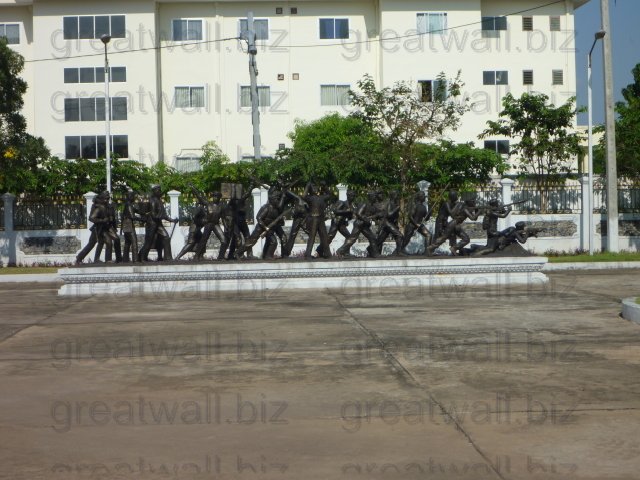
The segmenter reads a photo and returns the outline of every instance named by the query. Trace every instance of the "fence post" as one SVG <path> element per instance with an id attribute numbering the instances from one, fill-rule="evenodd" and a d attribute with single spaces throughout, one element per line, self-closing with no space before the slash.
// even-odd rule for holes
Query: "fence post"
<path id="1" fill-rule="evenodd" d="M 512 197 L 513 192 L 513 188 L 515 181 L 511 179 L 507 178 L 503 178 L 499 181 L 502 188 L 502 201 L 504 205 L 509 204 L 513 202 Z M 498 220 L 498 230 L 502 230 L 507 229 L 511 222 L 509 220 L 510 216 L 507 216 L 507 218 Z"/>
<path id="2" fill-rule="evenodd" d="M 181 251 L 184 244 L 184 237 L 181 233 L 181 228 L 179 222 L 175 227 L 171 225 L 171 230 L 173 234 L 171 238 L 171 251 L 174 256 Z M 180 215 L 179 208 L 179 200 L 181 192 L 174 190 L 170 190 L 167 194 L 170 200 L 170 215 L 172 219 L 179 219 Z"/>
<path id="3" fill-rule="evenodd" d="M 345 201 L 347 198 L 347 186 L 342 184 L 338 184 L 337 186 L 338 192 L 338 199 L 341 201 Z"/>
<path id="4" fill-rule="evenodd" d="M 580 219 L 581 229 L 580 227 L 581 235 L 581 249 L 584 251 L 590 251 L 590 234 L 591 222 L 589 217 L 591 208 L 590 209 L 589 182 L 588 175 L 584 175 L 580 178 L 581 190 L 581 214 Z"/>
<path id="5" fill-rule="evenodd" d="M 4 204 L 4 224 L 5 232 L 4 230 L 5 241 L 3 242 L 6 246 L 6 254 L 1 256 L 0 261 L 5 259 L 8 266 L 15 266 L 17 261 L 17 254 L 16 235 L 14 229 L 14 209 L 15 195 L 6 192 L 2 197 Z"/>
<path id="6" fill-rule="evenodd" d="M 85 199 L 86 209 L 86 228 L 80 232 L 81 248 L 85 246 L 88 242 L 91 234 L 91 229 L 92 223 L 90 220 L 90 216 L 92 207 L 94 200 L 97 195 L 95 192 L 90 191 L 83 195 Z"/>
<path id="7" fill-rule="evenodd" d="M 254 201 L 254 229 L 257 225 L 257 215 L 260 209 L 263 205 L 267 204 L 268 200 L 268 190 L 262 187 L 254 189 L 252 192 Z M 260 253 L 256 254 L 256 248 L 261 253 L 264 245 L 264 241 L 261 237 L 254 247 L 254 255 L 259 257 Z"/>

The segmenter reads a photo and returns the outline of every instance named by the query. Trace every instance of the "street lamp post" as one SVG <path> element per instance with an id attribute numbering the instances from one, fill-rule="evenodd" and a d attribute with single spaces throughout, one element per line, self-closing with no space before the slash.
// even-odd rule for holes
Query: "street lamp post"
<path id="1" fill-rule="evenodd" d="M 593 127 L 592 110 L 592 53 L 598 40 L 602 39 L 607 33 L 603 30 L 596 32 L 593 43 L 588 55 L 588 195 L 588 200 L 587 204 L 588 212 L 589 242 L 589 251 L 590 255 L 594 255 L 594 230 L 593 213 L 594 203 L 593 180 L 593 144 L 592 131 Z"/>
<path id="2" fill-rule="evenodd" d="M 107 191 L 111 192 L 111 139 L 110 130 L 111 106 L 109 88 L 109 65 L 107 51 L 107 46 L 111 39 L 111 35 L 105 34 L 101 36 L 101 40 L 104 45 L 105 63 L 105 113 L 106 135 L 105 144 L 106 142 L 106 183 Z"/>

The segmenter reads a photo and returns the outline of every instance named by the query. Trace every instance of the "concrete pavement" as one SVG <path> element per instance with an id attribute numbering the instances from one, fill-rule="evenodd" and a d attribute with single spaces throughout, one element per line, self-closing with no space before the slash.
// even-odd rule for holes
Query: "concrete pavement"
<path id="1" fill-rule="evenodd" d="M 0 320 L 0 479 L 160 478 L 192 479 L 247 478 L 284 479 L 421 478 L 502 479 L 637 479 L 640 463 L 640 327 L 620 318 L 620 298 L 638 295 L 638 270 L 549 273 L 551 284 L 483 289 L 393 290 L 247 293 L 177 296 L 58 298 L 56 283 L 0 285 Z"/>

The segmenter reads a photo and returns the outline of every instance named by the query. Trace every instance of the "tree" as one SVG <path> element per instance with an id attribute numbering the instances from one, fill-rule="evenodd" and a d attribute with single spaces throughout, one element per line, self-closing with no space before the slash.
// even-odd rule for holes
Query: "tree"
<path id="1" fill-rule="evenodd" d="M 469 110 L 468 98 L 460 98 L 463 85 L 459 72 L 455 79 L 448 81 L 442 72 L 436 81 L 431 83 L 431 89 L 427 95 L 419 95 L 415 87 L 406 82 L 397 82 L 391 87 L 377 89 L 371 76 L 366 75 L 358 83 L 358 91 L 350 91 L 351 102 L 357 109 L 353 116 L 360 119 L 378 135 L 382 143 L 384 154 L 395 162 L 398 182 L 405 194 L 413 188 L 411 176 L 411 172 L 417 170 L 416 157 L 416 144 L 422 140 L 438 140 L 448 131 L 457 129 L 464 113 Z"/>
<path id="2" fill-rule="evenodd" d="M 616 103 L 617 118 L 616 123 L 616 157 L 618 176 L 635 177 L 640 176 L 640 64 L 637 64 L 632 70 L 634 81 L 621 91 L 625 101 Z M 606 154 L 606 135 L 604 135 L 594 152 L 594 172 L 602 174 L 606 173 Z M 604 127 L 599 127 L 595 130 L 604 132 Z"/>
<path id="3" fill-rule="evenodd" d="M 24 58 L 12 49 L 8 47 L 6 38 L 0 36 L 0 192 L 9 191 L 17 193 L 34 188 L 37 184 L 36 173 L 38 162 L 50 155 L 43 140 L 32 136 L 26 133 L 26 121 L 20 112 L 23 106 L 23 96 L 28 88 L 25 81 L 19 77 L 24 67 Z"/>
<path id="4" fill-rule="evenodd" d="M 342 183 L 354 187 L 369 185 L 386 186 L 389 182 L 393 183 L 396 179 L 389 173 L 391 165 L 388 157 L 384 155 L 381 141 L 374 130 L 357 117 L 346 117 L 333 113 L 311 122 L 297 122 L 289 137 L 292 141 L 292 148 L 279 151 L 275 165 L 277 174 L 289 179 L 320 179 L 330 184 Z"/>
<path id="5" fill-rule="evenodd" d="M 503 108 L 498 121 L 487 121 L 488 127 L 479 137 L 484 138 L 498 135 L 517 141 L 511 144 L 510 155 L 515 155 L 519 172 L 524 175 L 532 175 L 541 197 L 541 208 L 546 210 L 546 187 L 550 181 L 557 181 L 563 178 L 561 174 L 570 172 L 570 160 L 580 153 L 580 137 L 576 132 L 572 132 L 577 111 L 574 107 L 575 98 L 570 98 L 564 105 L 557 107 L 548 103 L 549 96 L 539 93 L 524 93 L 519 99 L 509 93 L 502 99 Z"/>
<path id="6" fill-rule="evenodd" d="M 415 182 L 425 179 L 432 183 L 432 188 L 436 191 L 452 188 L 463 190 L 486 184 L 490 179 L 493 173 L 502 174 L 507 170 L 508 165 L 501 156 L 492 150 L 475 148 L 473 143 L 456 144 L 450 141 L 442 141 L 436 144 L 417 144 L 417 154 L 418 166 L 417 170 L 413 172 L 411 180 Z"/>

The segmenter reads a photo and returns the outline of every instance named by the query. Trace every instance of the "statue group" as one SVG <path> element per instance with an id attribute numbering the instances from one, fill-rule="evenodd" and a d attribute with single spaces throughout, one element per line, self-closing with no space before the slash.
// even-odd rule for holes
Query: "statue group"
<path id="1" fill-rule="evenodd" d="M 304 258 L 309 259 L 318 257 L 332 258 L 331 243 L 339 232 L 346 239 L 334 254 L 338 257 L 352 257 L 352 246 L 363 236 L 368 243 L 366 255 L 375 258 L 382 256 L 383 245 L 390 237 L 396 245 L 390 256 L 410 256 L 407 248 L 416 233 L 424 245 L 418 252 L 431 257 L 447 240 L 452 255 L 488 255 L 514 244 L 523 244 L 530 236 L 536 236 L 539 230 L 528 228 L 523 221 L 502 231 L 498 230 L 498 221 L 511 213 L 511 205 L 503 205 L 496 198 L 480 208 L 473 200 L 462 201 L 452 189 L 438 207 L 433 235 L 427 227 L 434 209 L 427 209 L 425 192 L 419 191 L 413 195 L 405 228 L 399 225 L 401 206 L 398 192 L 392 191 L 386 194 L 378 190 L 369 191 L 364 202 L 357 202 L 355 190 L 347 190 L 346 200 L 337 200 L 326 184 L 308 183 L 303 192 L 293 193 L 293 184 L 279 180 L 268 186 L 255 179 L 246 193 L 240 184 L 223 184 L 223 192 L 213 192 L 209 197 L 192 187 L 197 203 L 193 210 L 186 243 L 174 259 L 181 259 L 191 252 L 193 260 L 202 260 L 207 250 L 207 243 L 213 233 L 220 244 L 217 256 L 218 260 L 234 260 L 253 257 L 253 247 L 264 237 L 261 259 L 273 259 L 279 244 L 282 259 L 291 256 L 299 231 L 304 231 L 308 237 Z M 120 217 L 120 232 L 124 238 L 124 252 L 121 248 L 116 211 L 108 191 L 103 192 L 94 199 L 89 218 L 92 224 L 89 242 L 77 255 L 76 263 L 80 264 L 95 246 L 94 262 L 98 262 L 104 247 L 106 261 L 111 262 L 115 251 L 115 262 L 148 262 L 150 250 L 156 249 L 158 261 L 172 260 L 171 239 L 178 220 L 167 216 L 160 185 L 153 185 L 150 193 L 142 198 L 132 191 L 127 191 Z M 250 233 L 246 215 L 246 204 L 254 187 L 268 188 L 268 201 L 257 213 L 255 226 Z M 487 237 L 487 245 L 467 247 L 471 239 L 464 229 L 466 220 L 475 221 L 484 216 L 482 225 Z M 142 222 L 146 228 L 143 246 L 139 248 L 134 222 Z M 285 230 L 285 218 L 291 216 L 292 223 L 288 235 Z M 170 234 L 166 228 L 164 221 L 173 224 Z M 331 222 L 327 230 L 327 218 Z"/>

